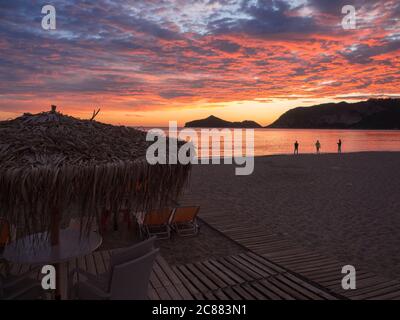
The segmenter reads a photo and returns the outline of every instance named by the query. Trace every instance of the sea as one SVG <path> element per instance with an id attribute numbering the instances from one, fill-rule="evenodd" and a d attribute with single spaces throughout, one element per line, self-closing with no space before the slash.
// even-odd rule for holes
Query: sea
<path id="1" fill-rule="evenodd" d="M 237 151 L 234 154 L 238 152 L 246 153 L 246 142 L 249 137 L 253 143 L 253 147 L 248 149 L 247 156 L 253 155 L 256 156 L 285 154 L 292 154 L 294 150 L 294 144 L 297 140 L 299 144 L 299 153 L 316 153 L 315 143 L 318 139 L 321 145 L 320 153 L 334 153 L 338 151 L 337 143 L 339 139 L 342 141 L 342 152 L 391 151 L 400 151 L 400 130 L 360 130 L 326 129 L 273 129 L 261 128 L 259 129 L 252 129 L 254 138 L 246 134 L 246 129 L 240 129 L 242 137 L 238 136 L 234 136 L 233 129 L 229 129 L 225 133 L 231 132 L 231 140 L 228 139 L 227 146 L 236 144 L 240 148 L 230 148 Z M 224 153 L 224 139 L 220 133 L 221 128 L 215 130 L 208 139 L 208 145 L 204 143 L 205 136 L 202 136 L 202 130 L 210 131 L 207 129 L 192 129 L 197 135 L 197 139 L 192 137 L 183 137 L 182 139 L 192 142 L 196 147 L 196 152 L 200 156 L 206 147 L 213 156 L 219 156 L 218 152 Z M 178 128 L 177 132 L 168 131 L 168 128 L 159 128 L 165 131 L 166 135 L 174 136 L 185 128 Z M 212 137 L 221 143 L 212 144 Z M 148 130 L 151 128 L 143 128 L 142 129 Z M 251 148 L 251 154 L 248 153 Z"/>

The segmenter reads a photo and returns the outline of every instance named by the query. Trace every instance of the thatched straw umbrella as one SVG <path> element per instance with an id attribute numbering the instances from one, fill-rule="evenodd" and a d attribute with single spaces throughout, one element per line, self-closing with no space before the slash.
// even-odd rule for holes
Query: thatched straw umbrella
<path id="1" fill-rule="evenodd" d="M 117 213 L 122 205 L 132 214 L 143 212 L 166 204 L 169 200 L 177 197 L 187 180 L 190 166 L 181 164 L 149 165 L 145 160 L 146 149 L 152 143 L 145 140 L 146 133 L 129 127 L 108 125 L 92 120 L 82 120 L 61 114 L 53 107 L 51 111 L 37 114 L 25 114 L 17 119 L 0 122 L 0 216 L 17 226 L 20 234 L 49 231 L 53 244 L 57 243 L 59 224 L 73 204 L 80 217 L 99 220 L 104 209 Z"/>

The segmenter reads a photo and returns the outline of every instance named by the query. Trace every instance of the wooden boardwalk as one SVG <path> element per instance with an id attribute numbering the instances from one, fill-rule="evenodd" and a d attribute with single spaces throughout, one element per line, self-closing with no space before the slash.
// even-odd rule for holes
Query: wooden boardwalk
<path id="1" fill-rule="evenodd" d="M 357 288 L 354 290 L 343 290 L 341 284 L 342 279 L 344 275 L 341 273 L 342 267 L 347 264 L 319 252 L 304 248 L 292 240 L 289 236 L 280 234 L 272 234 L 264 227 L 254 223 L 244 221 L 218 208 L 204 208 L 200 212 L 201 219 L 213 228 L 232 240 L 258 255 L 263 257 L 287 270 L 292 272 L 307 280 L 317 284 L 329 291 L 350 299 L 360 300 L 365 299 L 372 299 L 376 300 L 383 299 L 400 299 L 400 281 L 387 279 L 372 273 L 365 270 L 356 269 L 356 282 Z M 186 196 L 182 204 L 200 205 L 202 200 L 191 196 Z"/>
<path id="2" fill-rule="evenodd" d="M 153 300 L 292 300 L 296 299 L 307 300 L 329 300 L 339 298 L 328 291 L 302 279 L 262 257 L 251 252 L 233 256 L 223 257 L 194 263 L 176 266 L 170 266 L 161 256 L 157 257 L 150 280 L 149 291 L 149 298 Z M 98 251 L 87 256 L 73 260 L 63 266 L 65 272 L 69 274 L 71 270 L 78 267 L 96 275 L 104 273 L 107 269 L 112 251 Z M 30 265 L 12 265 L 11 274 L 17 275 L 29 271 Z M 78 276 L 74 279 L 67 279 L 68 283 L 79 281 Z M 34 274 L 39 282 L 40 277 L 39 272 Z M 67 298 L 67 292 L 63 291 L 62 296 Z"/>
<path id="3" fill-rule="evenodd" d="M 314 300 L 337 299 L 338 298 L 325 290 L 296 276 L 263 258 L 250 252 L 237 255 L 177 266 L 172 269 L 182 284 L 187 290 L 193 299 L 220 300 L 292 300 L 296 299 L 307 300 L 313 299 Z"/>
<path id="4" fill-rule="evenodd" d="M 357 269 L 357 290 L 343 290 L 341 286 L 343 262 L 316 251 L 304 248 L 294 241 L 287 235 L 269 233 L 264 226 L 241 219 L 218 208 L 202 208 L 200 215 L 201 219 L 211 227 L 249 251 L 241 254 L 181 265 L 171 266 L 160 256 L 156 260 L 150 280 L 149 293 L 149 298 L 156 300 L 181 300 L 204 299 L 208 300 L 231 299 L 235 300 L 262 299 L 384 299 L 400 299 L 400 282 L 396 280 L 389 280 L 367 271 Z M 107 269 L 112 251 L 97 251 L 90 255 L 72 261 L 62 267 L 67 274 L 73 269 L 78 267 L 94 274 L 104 273 Z M 12 274 L 20 274 L 27 271 L 31 267 L 24 265 L 12 265 Z M 193 205 L 201 204 L 201 200 L 190 197 L 186 197 L 183 204 Z M 74 282 L 80 279 L 67 279 Z M 62 296 L 67 296 L 65 291 Z"/>

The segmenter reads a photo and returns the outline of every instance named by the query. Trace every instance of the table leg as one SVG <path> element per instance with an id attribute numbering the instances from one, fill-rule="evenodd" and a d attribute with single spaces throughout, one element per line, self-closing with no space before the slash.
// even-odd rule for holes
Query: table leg
<path id="1" fill-rule="evenodd" d="M 55 300 L 61 300 L 61 296 L 62 288 L 60 270 L 61 272 L 61 264 L 57 263 L 56 265 L 55 263 L 56 275 L 56 285 Z"/>
<path id="2" fill-rule="evenodd" d="M 68 290 L 67 271 L 66 273 L 67 267 L 65 263 L 58 263 L 55 265 L 56 271 L 56 286 L 55 299 L 58 300 L 67 300 L 68 298 Z"/>
<path id="3" fill-rule="evenodd" d="M 53 212 L 51 225 L 50 236 L 51 245 L 54 246 L 58 246 L 60 242 L 60 213 L 58 209 L 54 207 Z M 61 280 L 62 278 L 60 273 L 62 268 L 60 263 L 56 263 L 54 267 L 55 267 L 56 273 L 56 286 L 55 299 L 57 300 L 61 300 L 61 293 L 62 285 Z"/>

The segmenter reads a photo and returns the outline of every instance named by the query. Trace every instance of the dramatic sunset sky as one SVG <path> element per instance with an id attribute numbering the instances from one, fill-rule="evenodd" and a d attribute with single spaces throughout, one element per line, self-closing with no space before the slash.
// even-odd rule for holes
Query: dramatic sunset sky
<path id="1" fill-rule="evenodd" d="M 24 112 L 35 112 L 47 110 L 55 103 L 62 112 L 88 119 L 94 108 L 102 108 L 97 120 L 117 124 L 145 126 L 164 126 L 171 120 L 177 120 L 181 126 L 186 121 L 213 115 L 232 121 L 248 119 L 267 125 L 291 107 L 343 100 L 350 101 L 362 100 L 372 96 L 400 97 L 400 0 L 259 0 L 146 0 L 40 1 L 0 0 L 0 119 L 12 118 Z M 47 4 L 54 5 L 57 11 L 57 29 L 48 31 L 41 28 L 41 7 Z M 347 4 L 353 4 L 357 11 L 357 30 L 344 30 L 341 25 L 342 7 Z"/>

